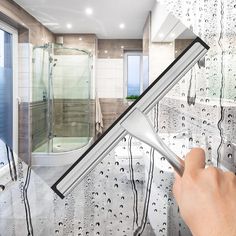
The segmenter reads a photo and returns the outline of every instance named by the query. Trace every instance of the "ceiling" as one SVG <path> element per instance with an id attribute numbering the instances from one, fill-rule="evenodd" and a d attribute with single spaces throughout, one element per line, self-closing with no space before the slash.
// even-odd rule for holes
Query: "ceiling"
<path id="1" fill-rule="evenodd" d="M 153 7 L 156 0 L 32 0 L 13 0 L 43 24 L 50 30 L 55 33 L 95 33 L 99 38 L 106 39 L 135 39 L 142 38 L 143 28 L 149 12 Z M 90 15 L 86 14 L 86 9 L 88 8 L 92 9 L 93 13 Z M 125 26 L 122 30 L 119 24 L 124 24 Z M 71 24 L 71 28 L 67 28 L 67 24 Z"/>

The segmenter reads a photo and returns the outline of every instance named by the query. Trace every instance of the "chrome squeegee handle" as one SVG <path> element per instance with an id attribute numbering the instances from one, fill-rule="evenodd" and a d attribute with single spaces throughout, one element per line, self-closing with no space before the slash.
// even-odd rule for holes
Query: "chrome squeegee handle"
<path id="1" fill-rule="evenodd" d="M 182 160 L 172 151 L 166 145 L 158 135 L 154 129 L 153 126 L 147 116 L 137 108 L 121 123 L 122 127 L 132 136 L 140 140 L 148 145 L 152 147 L 165 157 L 166 159 L 179 175 L 182 176 L 184 171 L 184 165 Z"/>
<path id="2" fill-rule="evenodd" d="M 159 147 L 159 148 L 154 147 L 154 148 L 164 156 L 169 163 L 180 176 L 182 176 L 184 172 L 184 161 L 179 157 L 169 148 L 168 147 L 162 140 L 158 135 L 156 135 L 157 141 L 158 139 Z M 161 147 L 161 150 L 160 148 Z"/>

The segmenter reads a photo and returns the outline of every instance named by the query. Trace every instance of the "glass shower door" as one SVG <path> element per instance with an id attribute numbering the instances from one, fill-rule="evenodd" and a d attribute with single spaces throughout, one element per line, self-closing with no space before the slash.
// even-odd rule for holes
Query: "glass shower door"
<path id="1" fill-rule="evenodd" d="M 68 151 L 81 148 L 87 144 L 93 135 L 90 131 L 91 117 L 90 108 L 91 104 L 90 95 L 90 70 L 91 72 L 90 63 L 90 55 L 77 49 L 62 47 L 64 46 L 54 44 L 53 59 L 50 63 L 52 74 L 50 86 L 51 86 L 51 97 L 53 100 L 53 110 L 51 114 L 53 114 L 53 126 L 54 142 L 53 146 L 54 152 Z"/>

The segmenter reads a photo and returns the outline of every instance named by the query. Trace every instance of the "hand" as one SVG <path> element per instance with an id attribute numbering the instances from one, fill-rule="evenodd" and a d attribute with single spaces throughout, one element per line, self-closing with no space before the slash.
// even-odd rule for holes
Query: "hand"
<path id="1" fill-rule="evenodd" d="M 236 176 L 231 172 L 223 172 L 222 170 L 212 167 L 205 168 L 205 151 L 199 148 L 194 148 L 187 155 L 185 159 L 185 170 L 183 175 L 181 178 L 177 173 L 173 189 L 174 195 L 179 206 L 181 214 L 185 222 L 189 227 L 194 236 L 236 236 Z"/>

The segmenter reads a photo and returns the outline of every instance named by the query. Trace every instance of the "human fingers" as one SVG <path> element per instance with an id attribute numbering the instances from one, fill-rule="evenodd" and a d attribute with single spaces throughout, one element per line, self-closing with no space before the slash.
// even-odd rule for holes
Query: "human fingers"
<path id="1" fill-rule="evenodd" d="M 175 180 L 173 186 L 173 191 L 172 189 L 175 198 L 177 202 L 179 202 L 181 190 L 181 178 L 178 173 L 174 172 L 175 178 Z"/>
<path id="2" fill-rule="evenodd" d="M 199 170 L 200 169 L 204 169 L 205 167 L 205 151 L 203 149 L 199 148 L 194 148 L 186 155 L 185 162 L 185 171 L 183 172 L 189 172 L 193 173 Z"/>

